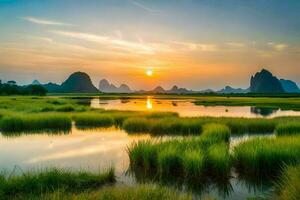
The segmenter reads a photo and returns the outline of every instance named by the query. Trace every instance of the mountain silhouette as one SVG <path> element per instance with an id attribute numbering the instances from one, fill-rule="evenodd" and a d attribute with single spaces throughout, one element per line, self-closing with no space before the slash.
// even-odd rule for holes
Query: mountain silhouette
<path id="1" fill-rule="evenodd" d="M 238 93 L 245 93 L 249 92 L 249 89 L 235 88 L 230 87 L 232 86 L 226 86 L 226 87 L 216 92 L 219 93 L 225 94 Z"/>
<path id="2" fill-rule="evenodd" d="M 45 87 L 43 88 L 46 88 L 49 93 L 59 93 L 61 92 L 61 88 L 60 85 L 59 85 L 55 83 L 50 82 L 41 86 Z"/>
<path id="3" fill-rule="evenodd" d="M 70 93 L 92 93 L 99 92 L 97 88 L 93 85 L 89 75 L 83 72 L 76 72 L 72 74 L 71 74 L 66 81 L 63 82 L 60 87 L 61 92 Z"/>
<path id="4" fill-rule="evenodd" d="M 36 79 L 30 84 L 33 85 L 41 85 L 41 83 L 37 80 Z"/>
<path id="5" fill-rule="evenodd" d="M 42 85 L 50 93 L 95 93 L 100 91 L 110 93 L 133 93 L 156 94 L 184 94 L 207 93 L 218 93 L 222 94 L 241 93 L 246 93 L 250 92 L 255 93 L 282 93 L 286 92 L 291 93 L 300 93 L 300 91 L 296 83 L 290 80 L 283 79 L 279 79 L 266 69 L 262 69 L 259 73 L 258 71 L 254 76 L 251 76 L 250 84 L 250 88 L 246 89 L 239 88 L 235 88 L 228 86 L 220 90 L 213 90 L 209 89 L 198 91 L 191 90 L 184 88 L 179 88 L 178 86 L 174 85 L 171 89 L 167 90 L 160 86 L 155 87 L 153 90 L 141 90 L 137 91 L 131 90 L 129 86 L 125 84 L 122 84 L 118 87 L 111 83 L 106 79 L 102 79 L 99 83 L 99 90 L 93 85 L 89 75 L 83 72 L 76 72 L 70 75 L 61 85 L 54 83 L 50 82 Z M 41 82 L 34 80 L 31 85 L 37 85 Z"/>
<path id="6" fill-rule="evenodd" d="M 163 87 L 159 86 L 158 86 L 151 91 L 149 92 L 152 93 L 166 93 L 166 91 Z"/>
<path id="7" fill-rule="evenodd" d="M 112 93 L 131 93 L 133 92 L 128 85 L 125 84 L 121 84 L 120 87 L 118 87 L 111 83 L 109 83 L 109 81 L 105 79 L 102 79 L 99 83 L 99 89 L 101 92 Z"/>
<path id="8" fill-rule="evenodd" d="M 250 85 L 250 92 L 255 93 L 283 93 L 285 92 L 280 82 L 277 77 L 273 76 L 272 73 L 265 69 L 263 69 L 259 72 L 258 72 L 253 76 L 251 76 Z"/>
<path id="9" fill-rule="evenodd" d="M 300 90 L 296 83 L 290 80 L 280 79 L 280 82 L 285 92 L 290 93 L 300 93 Z"/>

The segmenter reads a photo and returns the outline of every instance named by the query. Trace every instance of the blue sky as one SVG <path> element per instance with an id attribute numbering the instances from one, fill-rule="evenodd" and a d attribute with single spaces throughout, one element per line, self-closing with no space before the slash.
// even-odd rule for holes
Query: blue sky
<path id="1" fill-rule="evenodd" d="M 41 82 L 60 82 L 72 72 L 80 70 L 90 74 L 95 84 L 102 78 L 106 78 L 117 84 L 125 82 L 135 88 L 150 88 L 156 85 L 161 85 L 167 88 L 175 84 L 193 89 L 214 88 L 219 88 L 225 85 L 230 85 L 238 87 L 248 87 L 250 75 L 264 67 L 281 77 L 292 79 L 299 82 L 300 72 L 299 68 L 300 54 L 300 1 L 294 0 L 253 0 L 249 1 L 235 0 L 180 0 L 176 1 L 158 0 L 100 0 L 96 1 L 70 0 L 0 0 L 0 72 L 2 80 L 14 79 L 23 84 L 38 78 Z M 145 71 L 150 68 L 154 73 L 151 78 L 145 76 Z"/>

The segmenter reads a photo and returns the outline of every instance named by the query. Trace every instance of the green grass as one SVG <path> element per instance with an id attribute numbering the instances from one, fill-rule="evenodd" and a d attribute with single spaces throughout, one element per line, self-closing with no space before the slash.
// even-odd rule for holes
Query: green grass
<path id="1" fill-rule="evenodd" d="M 74 120 L 77 127 L 84 128 L 84 127 L 88 128 L 105 127 L 109 127 L 114 125 L 114 121 L 112 117 L 108 114 L 89 113 L 81 113 L 83 114 L 76 115 L 74 116 Z"/>
<path id="2" fill-rule="evenodd" d="M 28 172 L 23 174 L 19 176 L 10 176 L 0 175 L 0 199 L 4 199 L 21 198 L 26 195 L 37 195 L 54 192 L 59 190 L 63 190 L 67 192 L 77 193 L 88 190 L 92 189 L 96 189 L 105 184 L 110 183 L 114 183 L 115 179 L 114 170 L 110 169 L 104 172 L 96 174 L 91 173 L 87 172 L 73 172 L 54 168 L 39 172 Z"/>
<path id="3" fill-rule="evenodd" d="M 143 184 L 132 187 L 127 186 L 109 187 L 105 187 L 99 190 L 77 194 L 69 194 L 71 193 L 57 191 L 57 192 L 36 197 L 31 197 L 31 199 L 54 200 L 60 200 L 64 199 L 69 200 L 163 200 L 193 200 L 192 195 L 186 193 L 180 192 L 174 189 L 156 185 Z"/>
<path id="4" fill-rule="evenodd" d="M 296 166 L 291 166 L 285 167 L 281 176 L 279 183 L 277 184 L 276 191 L 276 198 L 274 199 L 283 200 L 299 200 L 300 198 L 300 165 Z"/>
<path id="5" fill-rule="evenodd" d="M 74 117 L 75 121 L 77 116 L 84 115 L 83 117 L 78 117 L 84 124 L 84 126 L 99 127 L 105 127 L 109 124 L 114 125 L 123 129 L 130 133 L 146 132 L 155 135 L 170 135 L 174 134 L 185 135 L 198 135 L 202 130 L 204 124 L 211 123 L 215 123 L 227 125 L 229 127 L 232 134 L 257 133 L 268 133 L 273 132 L 278 124 L 280 124 L 291 121 L 300 122 L 300 117 L 285 117 L 270 119 L 229 118 L 223 117 L 179 117 L 177 113 L 167 112 L 142 112 L 128 111 L 108 110 L 96 109 L 90 108 L 89 104 L 85 105 L 80 104 L 79 99 L 76 97 L 56 97 L 50 96 L 37 98 L 28 96 L 11 96 L 9 97 L 5 96 L 0 98 L 0 119 L 10 115 L 23 115 L 43 113 L 48 114 L 62 113 Z M 102 123 L 97 114 L 104 114 L 109 118 L 113 118 L 113 123 Z M 173 96 L 163 95 L 156 98 L 186 98 L 189 96 Z M 216 99 L 223 98 L 225 97 L 195 97 L 196 98 L 214 101 Z M 241 97 L 231 97 L 227 99 L 234 99 L 234 101 L 244 101 L 245 97 L 240 100 Z M 298 98 L 287 98 L 284 100 L 288 102 L 291 101 L 298 101 Z M 260 102 L 263 100 L 256 100 L 256 98 L 252 98 L 247 97 L 248 101 L 255 101 Z M 271 98 L 264 98 L 264 102 L 268 100 L 271 101 L 276 101 Z M 137 98 L 146 98 L 143 96 L 139 96 L 138 94 Z M 136 97 L 135 95 L 127 97 L 129 98 Z M 116 95 L 119 99 L 121 96 Z M 85 97 L 79 97 L 80 98 L 87 98 Z M 284 101 L 282 98 L 280 101 Z"/>
<path id="6" fill-rule="evenodd" d="M 230 131 L 229 128 L 224 125 L 216 124 L 210 124 L 203 127 L 208 129 L 204 130 L 204 134 L 200 136 L 188 137 L 163 141 L 141 141 L 133 143 L 128 149 L 128 152 L 130 160 L 130 166 L 133 171 L 143 169 L 144 172 L 154 171 L 151 174 L 157 174 L 162 179 L 170 178 L 181 179 L 188 179 L 197 177 L 196 179 L 209 175 L 210 176 L 217 179 L 228 175 L 231 167 L 231 163 L 228 144 Z M 207 174 L 205 173 L 209 170 L 211 173 Z"/>
<path id="7" fill-rule="evenodd" d="M 213 97 L 210 96 L 206 97 L 202 97 L 196 98 L 195 102 L 193 102 L 197 105 L 214 106 L 220 105 L 218 106 L 255 106 L 263 108 L 279 108 L 283 110 L 289 110 L 287 109 L 296 110 L 300 111 L 300 98 L 298 97 L 291 97 L 287 98 L 283 97 L 229 97 L 231 96 L 225 97 Z"/>
<path id="8" fill-rule="evenodd" d="M 221 142 L 226 141 L 224 142 L 229 142 L 230 134 L 230 130 L 226 125 L 213 123 L 211 124 L 205 124 L 203 127 L 202 138 L 206 138 L 208 140 L 212 140 L 216 142 Z"/>
<path id="9" fill-rule="evenodd" d="M 216 144 L 212 146 L 208 149 L 208 152 L 206 157 L 207 161 L 207 166 L 208 172 L 206 173 L 212 173 L 213 175 L 213 177 L 220 178 L 224 179 L 229 177 L 231 168 L 231 157 L 228 150 L 228 144 L 223 142 L 223 143 Z"/>
<path id="10" fill-rule="evenodd" d="M 195 117 L 191 118 L 187 117 L 183 118 L 179 117 L 168 117 L 155 119 L 151 119 L 144 117 L 137 117 L 125 119 L 122 128 L 126 131 L 130 133 L 143 133 L 147 132 L 156 135 L 170 135 L 174 134 L 185 135 L 197 135 L 201 133 L 203 129 L 203 125 L 210 123 L 216 123 L 226 125 L 229 127 L 231 133 L 234 134 L 255 133 L 253 134 L 262 133 L 272 133 L 275 129 L 276 125 L 282 121 L 285 121 L 285 119 L 263 119 L 259 118 L 255 119 L 245 118 L 236 118 L 214 117 Z M 289 118 L 292 120 L 300 121 L 300 119 L 291 117 Z"/>
<path id="11" fill-rule="evenodd" d="M 277 135 L 279 136 L 284 135 L 291 135 L 300 134 L 300 122 L 287 122 L 285 123 L 281 123 L 277 125 L 276 130 L 275 130 Z"/>
<path id="12" fill-rule="evenodd" d="M 155 135 L 163 135 L 176 134 L 185 135 L 196 134 L 200 134 L 202 129 L 202 124 L 199 120 L 191 118 L 166 117 L 164 118 L 157 119 L 139 118 L 130 118 L 124 121 L 122 128 L 126 131 L 130 133 L 143 133 L 147 132 L 152 134 Z"/>
<path id="13" fill-rule="evenodd" d="M 0 125 L 1 131 L 6 133 L 13 132 L 23 132 L 38 131 L 36 132 L 45 131 L 54 132 L 65 131 L 69 131 L 71 128 L 71 118 L 68 116 L 63 114 L 55 113 L 51 113 L 49 114 L 28 114 L 10 115 L 2 117 L 0 121 Z"/>
<path id="14" fill-rule="evenodd" d="M 241 175 L 246 177 L 250 176 L 255 177 L 265 177 L 276 178 L 281 169 L 285 165 L 296 164 L 300 162 L 300 137 L 281 137 L 277 138 L 258 138 L 247 141 L 242 143 L 235 147 L 233 153 L 234 161 L 234 165 L 237 170 Z"/>
<path id="15" fill-rule="evenodd" d="M 144 118 L 140 118 L 134 117 L 136 118 L 129 118 L 124 121 L 122 127 L 125 130 L 129 133 L 146 133 L 150 131 L 151 127 L 151 125 L 152 121 L 148 119 Z"/>

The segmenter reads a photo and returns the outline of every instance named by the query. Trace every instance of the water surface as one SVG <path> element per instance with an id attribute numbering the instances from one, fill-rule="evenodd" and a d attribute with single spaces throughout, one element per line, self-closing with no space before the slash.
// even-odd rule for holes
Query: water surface
<path id="1" fill-rule="evenodd" d="M 139 181 L 134 174 L 128 173 L 129 164 L 129 160 L 127 152 L 127 148 L 132 142 L 153 138 L 153 137 L 147 134 L 130 135 L 123 131 L 115 128 L 87 130 L 80 130 L 75 127 L 73 127 L 70 133 L 66 134 L 56 135 L 44 133 L 21 134 L 13 136 L 6 136 L 0 135 L 0 169 L 5 170 L 9 173 L 20 174 L 24 171 L 37 169 L 37 170 L 49 167 L 55 167 L 64 168 L 72 170 L 77 170 L 81 169 L 95 172 L 99 170 L 113 166 L 115 167 L 118 184 L 123 184 L 132 185 Z M 210 194 L 219 198 L 217 199 L 244 199 L 247 197 L 268 193 L 270 188 L 260 188 L 257 190 L 249 189 L 249 186 L 239 181 L 234 175 L 226 185 L 225 189 L 208 185 L 208 188 L 204 191 L 193 191 L 202 195 Z M 232 137 L 230 141 L 232 147 L 239 143 L 253 136 L 247 136 L 240 137 Z M 173 139 L 169 136 L 165 137 L 154 138 L 156 139 Z"/>
<path id="2" fill-rule="evenodd" d="M 300 111 L 287 110 L 283 110 L 270 108 L 263 108 L 247 106 L 206 106 L 196 105 L 193 103 L 194 99 L 157 99 L 150 97 L 146 99 L 117 99 L 111 100 L 95 98 L 91 100 L 91 107 L 95 108 L 108 109 L 124 110 L 137 111 L 149 111 L 172 112 L 177 112 L 180 116 L 185 117 L 207 116 L 216 117 L 247 117 L 249 118 L 266 117 L 270 118 L 282 116 L 300 116 Z"/>

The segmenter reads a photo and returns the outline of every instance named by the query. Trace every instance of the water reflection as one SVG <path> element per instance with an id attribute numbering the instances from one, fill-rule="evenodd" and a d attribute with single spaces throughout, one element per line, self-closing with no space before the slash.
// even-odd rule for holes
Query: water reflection
<path id="1" fill-rule="evenodd" d="M 235 176 L 233 171 L 232 175 L 221 179 L 214 179 L 207 177 L 201 177 L 189 179 L 182 177 L 172 177 L 162 178 L 156 173 L 152 171 L 146 171 L 142 169 L 130 169 L 126 172 L 128 176 L 134 176 L 134 179 L 139 183 L 157 183 L 165 185 L 170 187 L 174 187 L 180 190 L 192 192 L 196 199 L 201 199 L 209 196 L 218 199 L 231 200 L 235 200 L 246 199 L 250 197 L 257 196 L 265 197 L 271 194 L 273 190 L 273 186 L 271 181 L 266 180 L 259 182 L 255 183 L 251 182 L 247 179 L 243 179 L 242 177 Z"/>
<path id="2" fill-rule="evenodd" d="M 31 133 L 21 134 L 16 137 L 7 137 L 2 134 L 0 137 L 0 169 L 6 169 L 10 172 L 17 165 L 21 169 L 20 172 L 48 167 L 55 167 L 72 169 L 76 170 L 83 169 L 95 172 L 102 168 L 114 166 L 115 168 L 118 181 L 131 186 L 137 182 L 157 182 L 178 187 L 183 190 L 192 190 L 194 194 L 202 197 L 207 195 L 216 197 L 219 199 L 246 199 L 247 197 L 264 194 L 271 188 L 267 185 L 255 184 L 244 177 L 240 177 L 234 174 L 221 180 L 216 180 L 209 178 L 194 178 L 189 180 L 182 177 L 171 179 L 173 178 L 162 179 L 156 174 L 150 171 L 144 171 L 142 168 L 140 171 L 130 170 L 130 163 L 127 152 L 127 147 L 133 142 L 152 138 L 158 141 L 171 139 L 174 137 L 164 137 L 154 138 L 147 134 L 129 135 L 123 131 L 115 128 L 86 130 L 80 130 L 73 126 L 72 129 L 68 134 Z M 246 137 L 241 137 L 237 138 L 231 138 L 230 143 L 235 144 L 248 138 Z"/>
<path id="3" fill-rule="evenodd" d="M 2 135 L 0 137 L 0 169 L 13 169 L 16 164 L 18 166 L 24 170 L 45 167 L 59 167 L 75 169 L 87 169 L 91 171 L 98 171 L 99 169 L 114 166 L 118 177 L 122 180 L 126 180 L 126 182 L 133 181 L 128 177 L 122 176 L 122 175 L 129 165 L 129 161 L 126 149 L 133 142 L 150 138 L 150 135 L 127 135 L 124 131 L 113 128 L 84 131 L 73 127 L 71 132 L 69 134 L 51 135 L 47 133 L 41 134 L 33 133 L 21 134 L 16 137 L 9 137 Z"/>
<path id="4" fill-rule="evenodd" d="M 270 116 L 274 114 L 279 111 L 279 109 L 271 108 L 265 108 L 255 107 L 251 107 L 251 113 L 252 113 L 266 117 Z"/>
<path id="5" fill-rule="evenodd" d="M 153 108 L 153 100 L 152 99 L 148 97 L 146 103 L 146 108 L 150 110 Z"/>
<path id="6" fill-rule="evenodd" d="M 177 112 L 180 116 L 185 117 L 209 116 L 216 117 L 246 117 L 250 118 L 265 117 L 271 118 L 281 116 L 300 116 L 300 111 L 284 110 L 267 108 L 263 108 L 246 106 L 206 106 L 196 105 L 193 103 L 194 99 L 156 99 L 150 95 L 146 99 L 114 99 L 112 100 L 96 98 L 92 99 L 90 103 L 91 107 L 101 109 L 127 110 L 136 111 L 148 111 L 171 112 Z"/>

